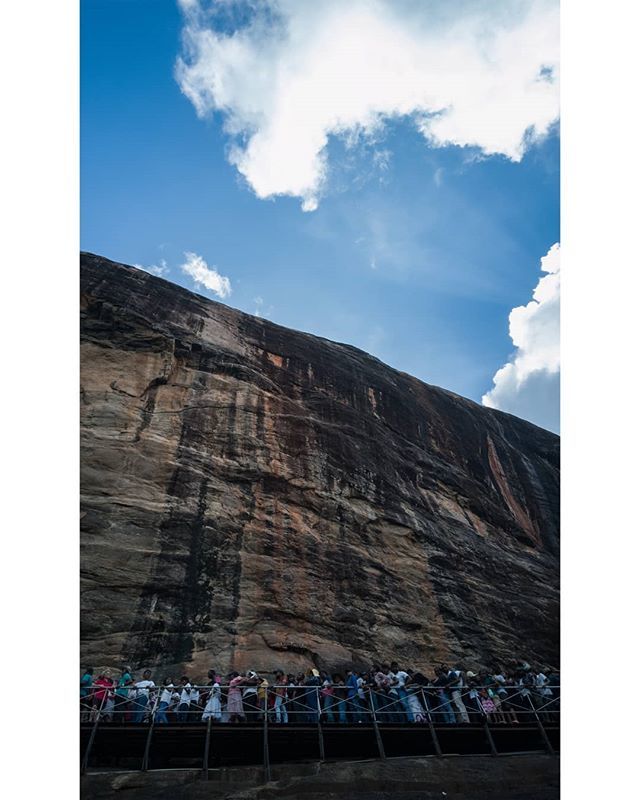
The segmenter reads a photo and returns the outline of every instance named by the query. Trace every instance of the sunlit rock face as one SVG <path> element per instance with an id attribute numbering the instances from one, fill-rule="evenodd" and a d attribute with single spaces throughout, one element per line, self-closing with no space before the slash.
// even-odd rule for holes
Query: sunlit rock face
<path id="1" fill-rule="evenodd" d="M 358 349 L 281 327 L 206 299 L 146 273 L 91 254 L 81 254 L 81 485 L 82 659 L 94 665 L 183 668 L 196 677 L 210 668 L 340 667 L 396 657 L 406 666 L 427 668 L 441 660 L 479 667 L 517 657 L 556 664 L 558 651 L 559 437 L 510 415 L 494 411 L 392 369 Z"/>

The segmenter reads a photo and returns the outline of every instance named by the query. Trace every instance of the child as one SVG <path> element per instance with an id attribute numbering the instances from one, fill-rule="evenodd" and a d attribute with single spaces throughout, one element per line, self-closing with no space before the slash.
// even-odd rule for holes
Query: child
<path id="1" fill-rule="evenodd" d="M 493 716 L 496 710 L 496 707 L 486 688 L 483 687 L 479 690 L 481 707 L 489 722 L 494 721 Z"/>

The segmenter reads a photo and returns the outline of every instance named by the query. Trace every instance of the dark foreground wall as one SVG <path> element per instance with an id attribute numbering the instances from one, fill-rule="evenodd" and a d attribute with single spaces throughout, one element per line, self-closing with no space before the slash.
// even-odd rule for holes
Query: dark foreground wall
<path id="1" fill-rule="evenodd" d="M 353 347 L 290 330 L 215 303 L 141 271 L 84 253 L 81 263 L 82 660 L 96 666 L 162 666 L 203 676 L 208 668 L 336 667 L 398 657 L 407 666 L 426 668 L 441 660 L 464 660 L 471 669 L 511 657 L 558 664 L 559 438 L 513 416 L 486 408 L 397 371 Z"/>
<path id="2" fill-rule="evenodd" d="M 533 755 L 485 757 L 464 756 L 444 758 L 398 759 L 383 761 L 333 763 L 272 767 L 272 782 L 262 785 L 262 770 L 255 768 L 238 768 L 210 772 L 210 780 L 204 781 L 199 773 L 184 771 L 86 774 L 81 781 L 81 800 L 179 800 L 264 800 L 277 798 L 324 800 L 457 800 L 556 800 L 559 796 L 559 759 L 555 756 Z"/>

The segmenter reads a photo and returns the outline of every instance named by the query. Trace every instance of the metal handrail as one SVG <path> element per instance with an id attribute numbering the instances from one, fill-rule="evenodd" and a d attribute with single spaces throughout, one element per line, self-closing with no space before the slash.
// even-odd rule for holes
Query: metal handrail
<path id="1" fill-rule="evenodd" d="M 456 719 L 461 713 L 451 694 L 458 691 L 468 714 L 479 714 L 481 719 L 493 715 L 502 716 L 506 714 L 520 715 L 559 715 L 559 697 L 554 694 L 561 687 L 548 684 L 541 687 L 516 684 L 494 684 L 490 686 L 442 686 L 410 684 L 384 689 L 367 685 L 358 688 L 344 685 L 267 684 L 237 684 L 191 684 L 188 689 L 181 685 L 161 685 L 137 689 L 136 685 L 106 687 L 102 685 L 80 686 L 88 694 L 80 697 L 81 717 L 89 715 L 90 721 L 111 721 L 119 717 L 129 722 L 134 714 L 143 714 L 142 722 L 156 723 L 161 694 L 168 689 L 172 694 L 172 702 L 161 711 L 165 714 L 181 714 L 184 721 L 200 716 L 201 720 L 212 697 L 219 697 L 219 710 L 212 713 L 216 721 L 226 722 L 223 700 L 229 689 L 237 690 L 246 701 L 248 688 L 255 697 L 255 706 L 243 707 L 242 717 L 251 714 L 254 719 L 279 717 L 284 724 L 301 720 L 320 724 L 337 717 L 339 721 L 411 722 L 432 723 L 443 716 L 446 723 Z M 481 690 L 487 690 L 495 707 L 494 711 L 485 711 L 480 702 Z M 189 695 L 188 708 L 184 709 L 181 696 L 186 690 Z M 135 700 L 147 696 L 143 712 Z M 542 689 L 554 691 L 553 697 L 542 693 Z M 532 696 L 542 702 L 534 705 Z"/>

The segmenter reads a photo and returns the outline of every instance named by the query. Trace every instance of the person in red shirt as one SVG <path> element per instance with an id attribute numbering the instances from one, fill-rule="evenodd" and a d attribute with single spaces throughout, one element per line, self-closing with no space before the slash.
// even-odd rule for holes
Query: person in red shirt
<path id="1" fill-rule="evenodd" d="M 108 703 L 112 694 L 113 682 L 109 676 L 103 672 L 98 677 L 93 684 L 96 688 L 94 695 L 94 717 L 102 709 L 105 717 L 110 720 L 111 714 L 109 714 Z"/>

